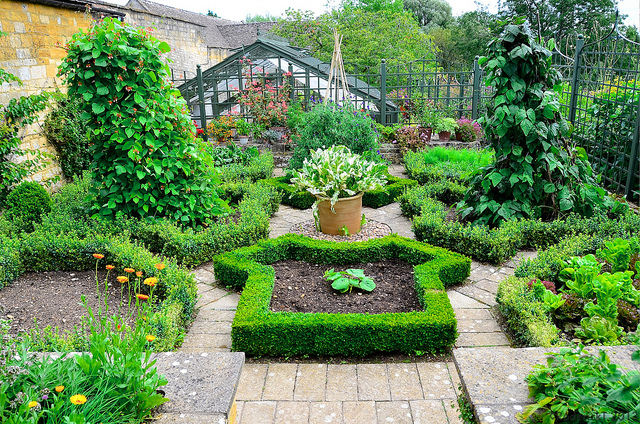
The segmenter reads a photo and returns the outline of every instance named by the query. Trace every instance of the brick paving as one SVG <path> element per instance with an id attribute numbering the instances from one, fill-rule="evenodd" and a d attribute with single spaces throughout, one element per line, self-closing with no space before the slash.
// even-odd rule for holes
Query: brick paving
<path id="1" fill-rule="evenodd" d="M 428 363 L 349 364 L 341 365 L 317 363 L 311 364 L 275 363 L 245 365 L 236 397 L 237 401 L 238 420 L 239 424 L 280 423 L 348 423 L 403 423 L 460 424 L 456 403 L 460 379 L 453 362 L 433 362 Z M 490 310 L 495 303 L 495 294 L 500 281 L 513 273 L 518 261 L 535 253 L 523 252 L 502 267 L 488 266 L 474 261 L 466 284 L 449 289 L 448 294 L 458 320 L 459 337 L 455 347 L 509 346 L 509 341 L 498 325 Z M 231 344 L 230 331 L 239 296 L 216 287 L 211 263 L 206 263 L 194 270 L 198 285 L 200 311 L 180 350 L 187 351 L 230 351 Z M 414 238 L 410 221 L 401 214 L 398 203 L 377 209 L 363 208 L 367 218 L 386 223 L 394 232 L 406 237 Z M 292 225 L 311 219 L 310 210 L 302 211 L 282 205 L 272 218 L 270 237 L 277 237 L 288 232 Z M 404 177 L 401 166 L 391 166 L 390 173 Z"/>

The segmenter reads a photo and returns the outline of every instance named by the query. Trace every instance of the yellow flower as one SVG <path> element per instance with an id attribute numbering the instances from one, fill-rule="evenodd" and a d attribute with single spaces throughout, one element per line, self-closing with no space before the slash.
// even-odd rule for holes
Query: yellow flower
<path id="1" fill-rule="evenodd" d="M 137 271 L 136 274 L 137 277 L 141 277 L 142 276 L 142 272 L 141 271 Z"/>
<path id="2" fill-rule="evenodd" d="M 157 285 L 158 279 L 154 277 L 150 277 L 144 280 L 144 284 L 154 287 L 153 286 Z"/>
<path id="3" fill-rule="evenodd" d="M 38 402 L 34 401 L 30 401 L 32 402 L 29 402 L 28 406 L 30 407 L 28 408 L 33 408 L 37 406 L 38 406 Z"/>
<path id="4" fill-rule="evenodd" d="M 148 342 L 152 342 L 154 341 L 156 337 L 152 335 L 148 335 L 147 334 L 146 339 Z"/>
<path id="5" fill-rule="evenodd" d="M 118 282 L 123 283 L 127 282 L 128 281 L 128 277 L 124 276 L 118 276 L 117 279 Z"/>
<path id="6" fill-rule="evenodd" d="M 85 403 L 86 403 L 87 399 L 84 395 L 78 394 L 71 396 L 70 400 L 71 402 L 72 403 L 76 405 L 81 405 Z"/>
<path id="7" fill-rule="evenodd" d="M 58 393 L 62 392 L 64 390 L 65 386 L 61 385 L 55 387 L 55 391 Z"/>

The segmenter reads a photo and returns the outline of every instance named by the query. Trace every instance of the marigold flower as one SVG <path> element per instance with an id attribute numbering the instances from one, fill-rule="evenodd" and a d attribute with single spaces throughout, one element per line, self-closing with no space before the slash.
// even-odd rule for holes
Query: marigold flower
<path id="1" fill-rule="evenodd" d="M 32 402 L 29 402 L 28 406 L 30 407 L 28 408 L 33 408 L 37 406 L 38 406 L 38 402 L 34 401 L 30 401 Z"/>
<path id="2" fill-rule="evenodd" d="M 95 253 L 93 255 L 94 258 L 99 259 L 103 259 L 104 257 L 104 255 L 103 254 Z"/>
<path id="3" fill-rule="evenodd" d="M 148 342 L 152 342 L 154 341 L 156 337 L 152 335 L 148 335 L 147 334 L 146 339 Z"/>
<path id="4" fill-rule="evenodd" d="M 136 297 L 141 300 L 145 300 L 149 299 L 149 296 L 148 295 L 140 294 L 136 294 Z"/>
<path id="5" fill-rule="evenodd" d="M 137 277 L 141 277 L 142 275 L 142 271 L 137 271 L 136 274 Z"/>
<path id="6" fill-rule="evenodd" d="M 106 269 L 109 270 L 113 270 L 115 267 L 116 266 L 110 265 L 106 265 Z"/>
<path id="7" fill-rule="evenodd" d="M 117 279 L 118 282 L 123 283 L 127 282 L 128 281 L 128 277 L 124 276 L 118 276 Z"/>
<path id="8" fill-rule="evenodd" d="M 71 395 L 70 402 L 76 405 L 81 405 L 85 403 L 86 403 L 87 399 L 86 396 L 79 394 L 77 394 L 72 396 Z"/>
<path id="9" fill-rule="evenodd" d="M 132 273 L 136 271 L 132 268 L 124 268 L 124 271 L 128 273 Z"/>
<path id="10" fill-rule="evenodd" d="M 159 263 L 154 266 L 159 270 L 163 270 L 166 266 L 166 265 L 162 263 Z"/>
<path id="11" fill-rule="evenodd" d="M 144 284 L 148 285 L 152 287 L 156 285 L 158 281 L 158 279 L 154 277 L 150 277 L 144 280 Z"/>
<path id="12" fill-rule="evenodd" d="M 61 385 L 59 385 L 55 387 L 55 391 L 58 393 L 62 392 L 64 390 L 65 386 Z"/>

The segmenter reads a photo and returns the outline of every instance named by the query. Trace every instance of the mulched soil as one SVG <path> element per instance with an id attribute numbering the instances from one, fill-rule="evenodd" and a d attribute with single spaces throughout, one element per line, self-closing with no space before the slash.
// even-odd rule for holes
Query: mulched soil
<path id="1" fill-rule="evenodd" d="M 9 334 L 13 335 L 36 328 L 35 319 L 38 328 L 42 329 L 48 326 L 57 327 L 61 331 L 73 329 L 81 324 L 81 317 L 86 316 L 87 312 L 82 304 L 81 295 L 85 295 L 87 303 L 96 314 L 99 307 L 104 308 L 104 283 L 107 272 L 98 272 L 100 296 L 96 293 L 96 277 L 94 271 L 78 272 L 55 271 L 57 272 L 30 272 L 23 275 L 10 285 L 0 290 L 0 319 L 11 319 Z M 116 275 L 111 271 L 108 281 L 107 299 L 110 315 L 117 311 L 122 298 L 122 315 L 126 313 L 129 300 L 126 287 L 121 298 L 121 285 L 116 279 Z M 135 320 L 131 319 L 128 324 L 133 324 Z M 131 303 L 135 305 L 135 297 Z"/>
<path id="2" fill-rule="evenodd" d="M 288 311 L 292 312 L 329 313 L 353 313 L 376 314 L 391 312 L 409 312 L 422 310 L 417 298 L 414 286 L 413 267 L 404 261 L 390 260 L 374 263 L 357 264 L 346 266 L 335 266 L 323 264 L 315 264 L 299 261 L 288 260 L 273 264 L 275 272 L 275 281 L 270 310 L 277 312 Z M 366 276 L 373 278 L 377 288 L 369 293 L 356 288 L 344 294 L 336 291 L 324 278 L 325 271 L 332 268 L 336 271 L 343 271 L 349 268 L 363 269 Z"/>

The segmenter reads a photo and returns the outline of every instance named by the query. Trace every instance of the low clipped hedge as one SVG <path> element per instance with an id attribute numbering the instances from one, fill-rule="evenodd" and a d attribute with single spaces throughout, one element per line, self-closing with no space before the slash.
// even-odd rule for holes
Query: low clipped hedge
<path id="1" fill-rule="evenodd" d="M 535 299 L 527 286 L 528 278 L 519 278 L 511 276 L 504 280 L 499 285 L 497 294 L 498 308 L 505 318 L 508 325 L 520 343 L 527 346 L 550 347 L 556 345 L 559 341 L 559 331 L 551 321 L 544 310 L 542 302 Z"/>
<path id="2" fill-rule="evenodd" d="M 258 156 L 251 158 L 248 164 L 236 163 L 218 167 L 220 180 L 224 182 L 229 182 L 245 180 L 253 182 L 271 177 L 274 169 L 274 160 L 271 152 L 262 152 Z"/>
<path id="3" fill-rule="evenodd" d="M 197 300 L 197 290 L 194 277 L 188 270 L 178 266 L 174 259 L 159 258 L 141 246 L 123 237 L 116 238 L 107 235 L 95 234 L 81 240 L 74 234 L 53 234 L 47 231 L 37 231 L 24 235 L 22 239 L 15 240 L 20 263 L 15 266 L 22 271 L 45 271 L 54 270 L 87 271 L 96 269 L 96 260 L 92 255 L 97 252 L 106 256 L 100 260 L 100 269 L 104 269 L 104 265 L 111 264 L 121 271 L 127 266 L 143 272 L 143 278 L 155 276 L 159 281 L 154 294 L 163 300 L 157 304 L 156 312 L 151 323 L 156 333 L 154 349 L 158 351 L 172 350 L 180 343 L 186 331 L 186 324 L 191 320 Z M 154 267 L 159 262 L 165 263 L 166 268 L 160 271 Z"/>
<path id="4" fill-rule="evenodd" d="M 470 260 L 464 256 L 395 235 L 364 242 L 331 242 L 314 240 L 303 236 L 289 234 L 217 256 L 214 260 L 215 277 L 222 285 L 244 287 L 232 327 L 233 350 L 255 355 L 342 355 L 361 356 L 376 352 L 400 352 L 429 351 L 450 348 L 455 342 L 457 335 L 457 325 L 452 307 L 444 290 L 446 286 L 464 281 L 470 273 Z M 398 258 L 414 265 L 417 295 L 425 312 L 374 314 L 343 314 L 270 312 L 269 307 L 274 284 L 274 271 L 270 264 L 287 259 L 334 265 L 381 261 L 390 258 Z"/>
<path id="5" fill-rule="evenodd" d="M 23 265 L 20 259 L 20 245 L 19 241 L 0 235 L 0 288 L 4 287 L 18 278 L 18 276 L 22 274 L 23 270 Z"/>
<path id="6" fill-rule="evenodd" d="M 362 199 L 363 206 L 374 208 L 378 208 L 393 203 L 397 197 L 404 193 L 407 189 L 418 185 L 417 181 L 387 175 L 387 184 L 384 189 L 365 192 Z M 311 207 L 317 198 L 307 191 L 298 191 L 295 187 L 290 184 L 291 176 L 285 176 L 283 177 L 266 179 L 264 182 L 276 188 L 282 195 L 282 203 L 298 209 L 307 209 Z"/>

